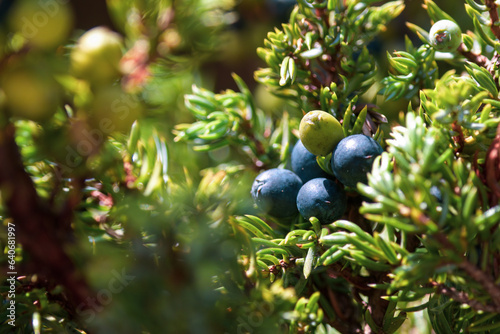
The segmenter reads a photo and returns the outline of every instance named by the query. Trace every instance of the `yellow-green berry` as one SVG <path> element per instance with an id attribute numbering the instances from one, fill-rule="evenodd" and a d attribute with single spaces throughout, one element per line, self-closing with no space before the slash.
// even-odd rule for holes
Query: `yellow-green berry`
<path id="1" fill-rule="evenodd" d="M 325 156 L 332 152 L 332 151 L 344 136 L 342 126 L 336 118 L 327 112 L 319 110 L 313 110 L 304 115 L 299 126 L 299 136 L 302 143 L 308 151 L 315 155 Z"/>
<path id="2" fill-rule="evenodd" d="M 448 20 L 440 20 L 433 25 L 430 30 L 429 35 L 430 43 L 436 51 L 447 52 L 453 52 L 459 47 L 462 42 L 462 33 L 459 26 L 455 22 Z"/>

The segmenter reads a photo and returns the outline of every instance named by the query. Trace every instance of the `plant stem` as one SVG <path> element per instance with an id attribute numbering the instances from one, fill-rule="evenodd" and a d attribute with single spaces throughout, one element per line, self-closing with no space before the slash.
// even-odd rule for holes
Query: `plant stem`
<path id="1" fill-rule="evenodd" d="M 490 61 L 487 57 L 481 54 L 477 54 L 465 49 L 463 43 L 462 43 L 457 50 L 466 58 L 470 61 L 480 66 L 485 68 L 489 65 Z"/>
<path id="2" fill-rule="evenodd" d="M 497 205 L 500 198 L 500 187 L 499 183 L 500 179 L 500 124 L 497 128 L 497 133 L 487 152 L 486 156 L 486 160 L 484 164 L 485 183 L 490 190 L 490 205 Z"/>
<path id="3" fill-rule="evenodd" d="M 494 0 L 486 0 L 485 3 L 489 10 L 489 14 L 491 19 L 491 24 L 490 28 L 494 35 L 495 35 L 496 39 L 500 39 L 500 26 L 496 25 L 499 21 L 499 17 L 497 9 L 497 5 Z"/>

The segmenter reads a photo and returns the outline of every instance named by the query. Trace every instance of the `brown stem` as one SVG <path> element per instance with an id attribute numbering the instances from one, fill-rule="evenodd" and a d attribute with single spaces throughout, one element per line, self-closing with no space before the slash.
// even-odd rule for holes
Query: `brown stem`
<path id="1" fill-rule="evenodd" d="M 353 302 L 351 296 L 347 294 L 335 292 L 328 287 L 324 293 L 324 295 L 328 297 L 328 300 L 334 311 L 337 317 L 334 319 L 327 319 L 328 323 L 334 328 L 341 333 L 362 333 L 362 330 L 360 326 L 359 316 L 359 312 L 357 312 L 357 306 Z"/>
<path id="2" fill-rule="evenodd" d="M 456 288 L 447 286 L 446 285 L 435 282 L 430 283 L 437 288 L 436 293 L 448 296 L 455 301 L 459 303 L 469 305 L 473 309 L 477 311 L 481 311 L 493 313 L 500 313 L 500 309 L 494 306 L 489 305 L 485 305 L 480 302 L 476 300 L 471 299 L 467 293 L 463 291 L 458 291 Z"/>
<path id="3" fill-rule="evenodd" d="M 328 296 L 330 303 L 332 306 L 336 314 L 341 321 L 345 321 L 349 318 L 348 317 L 344 311 L 338 300 L 338 298 L 335 293 L 330 289 L 328 289 Z"/>
<path id="4" fill-rule="evenodd" d="M 380 329 L 383 328 L 385 315 L 389 306 L 389 301 L 381 298 L 386 294 L 386 290 L 376 289 L 371 289 L 369 295 L 367 309 L 372 317 L 373 321 Z M 380 277 L 379 283 L 384 281 L 384 277 Z"/>
<path id="5" fill-rule="evenodd" d="M 55 214 L 47 204 L 38 195 L 32 180 L 24 167 L 15 138 L 15 126 L 10 123 L 0 129 L 0 183 L 4 203 L 15 224 L 17 241 L 22 244 L 30 259 L 35 265 L 39 274 L 45 274 L 64 286 L 74 307 L 84 304 L 85 299 L 89 296 L 89 288 L 83 277 L 79 275 L 73 262 L 64 250 L 60 232 L 56 228 L 60 226 L 67 226 L 69 217 L 66 213 L 59 215 Z M 74 208 L 74 200 L 70 194 L 69 205 Z"/>
<path id="6" fill-rule="evenodd" d="M 481 67 L 487 68 L 490 62 L 490 60 L 485 56 L 481 54 L 474 53 L 465 49 L 463 42 L 459 47 L 458 50 L 461 54 L 471 62 L 475 63 L 476 64 Z"/>
<path id="7" fill-rule="evenodd" d="M 496 310 L 500 311 L 500 286 L 497 285 L 490 276 L 470 262 L 464 257 L 461 262 L 457 264 L 459 268 L 465 271 L 468 276 L 481 285 L 490 296 Z M 457 251 L 453 245 L 443 233 L 437 233 L 435 237 L 442 245 L 446 250 Z"/>
<path id="8" fill-rule="evenodd" d="M 499 22 L 499 17 L 497 9 L 497 6 L 494 0 L 486 0 L 485 3 L 489 10 L 489 14 L 491 19 L 491 24 L 490 28 L 493 33 L 497 39 L 500 39 L 500 26 L 499 26 L 495 24 Z"/>
<path id="9" fill-rule="evenodd" d="M 500 124 L 497 128 L 497 133 L 487 152 L 484 167 L 485 182 L 490 190 L 490 203 L 492 206 L 497 205 L 500 198 L 500 136 Z"/>
<path id="10" fill-rule="evenodd" d="M 368 297 L 368 301 L 365 305 L 371 316 L 374 322 L 378 327 L 382 328 L 385 314 L 389 305 L 388 301 L 381 298 L 387 293 L 383 290 L 377 289 L 370 287 L 370 284 L 383 282 L 388 280 L 387 273 L 382 272 L 378 273 L 374 273 L 367 277 L 358 276 L 353 274 L 353 271 L 339 263 L 335 263 L 327 268 L 327 274 L 331 277 L 343 277 L 348 282 L 353 285 L 355 289 L 354 293 L 361 293 Z M 371 329 L 365 328 L 365 333 L 372 333 Z M 346 315 L 338 314 L 341 319 Z M 334 304 L 331 305 L 335 308 Z"/>
<path id="11" fill-rule="evenodd" d="M 487 69 L 493 78 L 496 85 L 497 89 L 500 89 L 500 85 L 498 82 L 498 78 L 494 70 L 500 65 L 499 55 L 495 53 L 491 60 L 485 56 L 479 53 L 474 53 L 466 49 L 463 43 L 459 46 L 458 51 L 471 62 L 472 62 L 483 68 Z"/>
<path id="12" fill-rule="evenodd" d="M 250 121 L 246 120 L 244 120 L 241 126 L 243 133 L 255 146 L 255 152 L 256 157 L 252 159 L 255 166 L 257 170 L 264 169 L 266 168 L 265 164 L 261 161 L 259 157 L 265 154 L 266 152 L 264 144 L 257 138 L 255 136 L 253 131 L 252 130 L 252 126 Z"/>
<path id="13" fill-rule="evenodd" d="M 335 278 L 341 277 L 343 278 L 357 289 L 363 291 L 368 291 L 371 289 L 368 285 L 375 282 L 369 277 L 355 276 L 352 271 L 349 267 L 344 267 L 343 264 L 337 262 L 331 265 L 327 269 L 327 273 L 330 277 Z"/>
<path id="14" fill-rule="evenodd" d="M 473 310 L 494 313 L 500 313 L 500 309 L 496 307 L 489 305 L 485 305 L 480 302 L 476 300 L 471 299 L 467 293 L 462 291 L 458 291 L 455 287 L 449 287 L 436 283 L 432 283 L 438 287 L 436 293 L 445 295 L 449 297 L 455 301 L 459 303 L 469 305 Z"/>
<path id="15" fill-rule="evenodd" d="M 496 310 L 500 313 L 500 287 L 483 271 L 479 269 L 474 265 L 466 260 L 459 264 L 459 267 L 465 271 L 468 275 L 482 286 L 490 296 Z"/>
<path id="16" fill-rule="evenodd" d="M 460 125 L 459 125 L 456 120 L 452 125 L 452 130 L 458 133 L 457 134 L 457 135 L 452 137 L 455 143 L 456 143 L 457 147 L 455 150 L 458 153 L 462 152 L 465 146 L 465 137 L 462 129 Z"/>

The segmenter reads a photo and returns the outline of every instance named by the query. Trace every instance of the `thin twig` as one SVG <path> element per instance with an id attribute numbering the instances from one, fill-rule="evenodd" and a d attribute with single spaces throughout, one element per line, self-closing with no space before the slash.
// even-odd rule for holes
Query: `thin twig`
<path id="1" fill-rule="evenodd" d="M 481 67 L 487 68 L 490 63 L 490 60 L 485 56 L 481 54 L 473 53 L 472 51 L 466 50 L 463 43 L 459 46 L 458 51 L 468 60 L 476 64 Z"/>
<path id="2" fill-rule="evenodd" d="M 465 146 L 465 137 L 461 126 L 455 120 L 452 125 L 452 130 L 457 133 L 457 135 L 452 137 L 454 141 L 457 146 L 455 150 L 458 153 L 462 152 Z"/>
<path id="3" fill-rule="evenodd" d="M 490 296 L 496 310 L 500 311 L 500 286 L 497 285 L 490 276 L 470 262 L 464 257 L 461 262 L 457 264 L 459 268 L 465 271 L 467 275 L 482 286 L 487 293 Z M 456 251 L 455 247 L 443 233 L 436 233 L 434 236 L 441 244 L 444 248 L 452 251 Z"/>
<path id="4" fill-rule="evenodd" d="M 500 313 L 500 309 L 495 306 L 489 305 L 485 305 L 478 301 L 470 298 L 470 297 L 466 292 L 462 291 L 458 291 L 456 288 L 435 282 L 430 283 L 437 288 L 436 293 L 441 294 L 447 296 L 457 302 L 463 304 L 469 305 L 473 310 L 480 311 L 492 313 Z"/>
<path id="5" fill-rule="evenodd" d="M 459 264 L 459 268 L 463 269 L 468 275 L 482 286 L 490 296 L 495 308 L 498 313 L 500 313 L 500 287 L 493 281 L 491 277 L 471 263 L 466 260 Z"/>
<path id="6" fill-rule="evenodd" d="M 500 124 L 497 128 L 497 133 L 487 152 L 484 167 L 485 182 L 490 190 L 490 205 L 497 205 L 500 198 L 500 136 Z"/>

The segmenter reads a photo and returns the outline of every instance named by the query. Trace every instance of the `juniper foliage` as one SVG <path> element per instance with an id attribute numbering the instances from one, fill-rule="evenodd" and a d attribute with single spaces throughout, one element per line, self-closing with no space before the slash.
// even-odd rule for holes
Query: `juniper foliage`
<path id="1" fill-rule="evenodd" d="M 264 64 L 253 72 L 255 81 L 281 102 L 278 111 L 262 107 L 253 86 L 235 72 L 232 77 L 237 88 L 214 92 L 202 67 L 215 56 L 235 17 L 235 1 L 145 1 L 106 1 L 112 18 L 125 39 L 121 81 L 109 85 L 123 91 L 116 107 L 127 114 L 139 104 L 145 110 L 126 133 L 94 127 L 91 104 L 101 88 L 72 76 L 67 60 L 76 40 L 71 38 L 56 49 L 39 50 L 26 37 L 1 26 L 0 75 L 4 83 L 13 64 L 31 69 L 37 62 L 54 77 L 62 93 L 54 114 L 41 122 L 15 116 L 7 93 L 0 89 L 0 214 L 5 228 L 0 236 L 2 276 L 15 261 L 16 275 L 13 298 L 10 281 L 2 280 L 1 333 L 106 333 L 387 333 L 494 333 L 500 330 L 500 104 L 500 21 L 497 1 L 467 0 L 463 3 L 469 23 L 463 23 L 430 0 L 423 1 L 427 25 L 406 22 L 409 34 L 400 38 L 402 50 L 386 50 L 385 59 L 373 50 L 388 25 L 405 13 L 405 1 L 341 0 L 297 0 L 286 22 L 270 31 L 255 52 Z M 376 139 L 385 150 L 376 158 L 367 182 L 348 189 L 348 209 L 341 219 L 322 226 L 316 217 L 306 220 L 299 215 L 278 219 L 260 212 L 251 201 L 250 188 L 255 175 L 269 168 L 289 168 L 290 151 L 298 139 L 298 127 L 303 114 L 316 108 L 330 113 L 341 122 L 344 136 L 362 133 Z M 463 32 L 461 45 L 454 52 L 438 52 L 430 45 L 429 26 L 443 18 L 458 23 Z M 316 160 L 326 173 L 332 174 L 329 154 Z M 15 256 L 10 252 L 8 226 L 15 226 Z M 9 325 L 11 299 L 16 301 L 15 326 Z"/>

